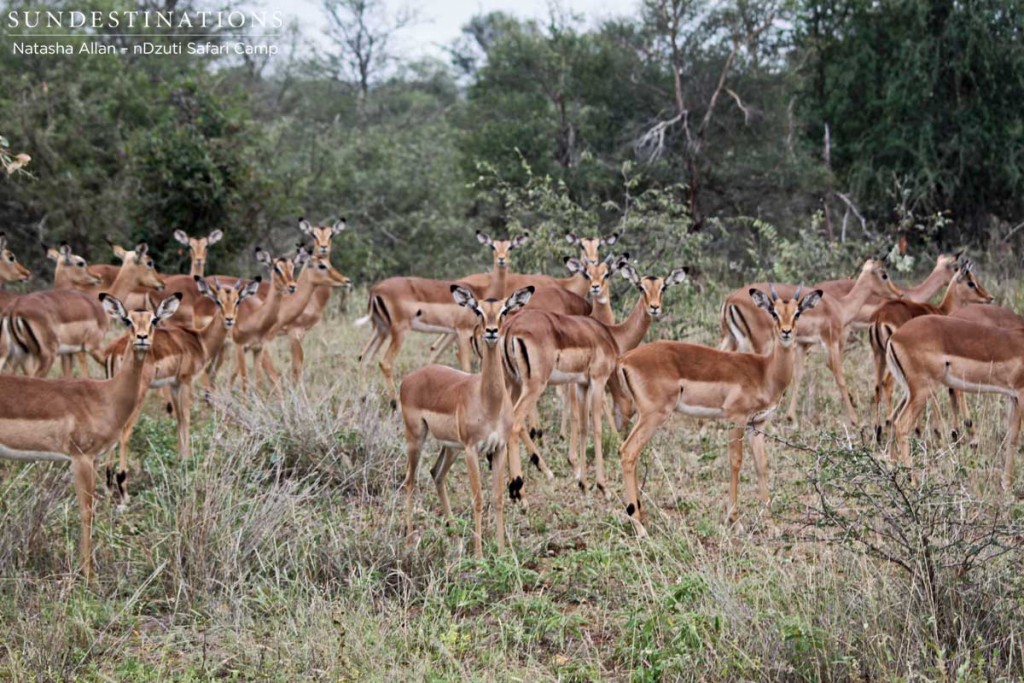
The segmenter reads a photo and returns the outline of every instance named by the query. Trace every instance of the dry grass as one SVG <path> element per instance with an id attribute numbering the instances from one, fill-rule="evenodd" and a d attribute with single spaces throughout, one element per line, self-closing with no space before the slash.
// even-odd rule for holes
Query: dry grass
<path id="1" fill-rule="evenodd" d="M 484 562 L 470 560 L 469 504 L 461 462 L 450 477 L 456 521 L 449 529 L 439 522 L 436 495 L 424 474 L 416 498 L 416 537 L 406 544 L 401 526 L 404 445 L 398 418 L 381 398 L 375 373 L 369 398 L 360 394 L 355 357 L 364 333 L 339 317 L 309 335 L 305 384 L 287 388 L 285 399 L 219 393 L 195 420 L 196 459 L 184 464 L 176 456 L 172 424 L 154 402 L 135 434 L 134 452 L 144 457 L 129 508 L 119 514 L 110 496 L 100 494 L 95 535 L 98 584 L 85 588 L 71 573 L 78 523 L 67 473 L 51 465 L 0 464 L 0 678 L 18 680 L 296 679 L 339 680 L 626 680 L 1012 680 L 1024 676 L 1021 553 L 1000 554 L 948 582 L 973 601 L 953 615 L 960 621 L 953 641 L 938 632 L 916 578 L 845 543 L 822 525 L 812 480 L 825 444 L 835 453 L 860 444 L 860 434 L 845 434 L 833 384 L 817 353 L 808 370 L 814 398 L 804 402 L 800 426 L 772 425 L 772 435 L 811 450 L 771 443 L 773 504 L 767 512 L 753 498 L 752 467 L 744 468 L 742 525 L 730 527 L 723 522 L 727 475 L 724 428 L 678 420 L 653 440 L 641 467 L 653 538 L 635 539 L 618 503 L 578 492 L 570 478 L 563 445 L 548 432 L 549 461 L 559 475 L 550 484 L 531 471 L 527 484 L 531 507 L 505 515 L 512 549 L 497 557 L 487 528 Z M 1005 407 L 993 397 L 971 397 L 981 446 L 952 448 L 930 437 L 917 457 L 929 461 L 933 477 L 954 478 L 976 498 L 999 507 L 1018 525 L 1024 507 L 998 490 Z M 668 303 L 674 314 L 651 332 L 714 342 L 715 298 L 690 295 Z M 857 341 L 846 366 L 862 416 L 870 397 L 868 348 Z M 403 372 L 424 356 L 428 338 L 414 338 L 401 356 Z M 615 435 L 607 434 L 613 491 L 620 494 Z M 883 512 L 850 502 L 869 525 Z M 554 426 L 552 404 L 543 413 Z"/>

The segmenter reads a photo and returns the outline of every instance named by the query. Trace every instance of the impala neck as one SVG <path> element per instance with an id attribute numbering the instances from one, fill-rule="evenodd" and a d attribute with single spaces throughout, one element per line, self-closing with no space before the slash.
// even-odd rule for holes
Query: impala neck
<path id="1" fill-rule="evenodd" d="M 796 346 L 795 342 L 786 347 L 776 338 L 769 355 L 766 370 L 766 383 L 771 389 L 772 396 L 780 396 L 789 386 L 793 379 L 795 360 L 794 354 Z"/>
<path id="2" fill-rule="evenodd" d="M 927 303 L 946 285 L 950 282 L 950 274 L 948 269 L 941 265 L 937 265 L 925 280 L 916 286 L 904 289 L 904 298 L 917 303 Z"/>
<path id="3" fill-rule="evenodd" d="M 508 266 L 503 267 L 499 266 L 495 258 L 489 290 L 486 295 L 490 298 L 504 298 L 508 277 Z"/>
<path id="4" fill-rule="evenodd" d="M 614 313 L 610 303 L 610 294 L 607 290 L 603 290 L 598 298 L 592 298 L 592 310 L 591 317 L 608 326 L 615 325 Z"/>
<path id="5" fill-rule="evenodd" d="M 109 380 L 101 382 L 101 392 L 104 396 L 103 405 L 110 406 L 115 415 L 115 423 L 120 424 L 126 423 L 141 402 L 155 374 L 155 365 L 150 360 L 149 353 L 141 354 L 135 351 L 130 338 L 120 370 Z"/>
<path id="6" fill-rule="evenodd" d="M 119 299 L 123 300 L 134 291 L 136 284 L 131 282 L 128 276 L 128 268 L 123 267 L 118 270 L 117 276 L 106 291 L 111 295 Z"/>
<path id="7" fill-rule="evenodd" d="M 652 319 L 648 312 L 644 294 L 642 293 L 627 319 L 620 324 L 607 326 L 619 349 L 620 353 L 624 353 L 638 346 L 646 334 L 650 326 Z"/>
<path id="8" fill-rule="evenodd" d="M 211 358 L 218 351 L 221 349 L 227 336 L 228 328 L 224 325 L 222 312 L 219 305 L 213 317 L 202 330 L 197 331 L 203 348 L 207 358 Z"/>
<path id="9" fill-rule="evenodd" d="M 266 301 L 258 309 L 255 313 L 251 327 L 257 329 L 262 329 L 271 325 L 277 319 L 281 306 L 283 295 L 276 282 L 272 280 L 269 289 Z M 297 296 L 298 292 L 292 295 Z"/>
<path id="10" fill-rule="evenodd" d="M 480 397 L 482 410 L 488 415 L 496 415 L 503 409 L 507 396 L 504 373 L 500 358 L 499 348 L 503 340 L 499 339 L 499 343 L 492 345 L 481 340 L 482 349 Z"/>
<path id="11" fill-rule="evenodd" d="M 841 321 L 844 327 L 850 323 L 857 315 L 860 310 L 871 296 L 872 284 L 869 278 L 874 277 L 874 275 L 869 273 L 862 273 L 855 282 L 853 287 L 845 297 L 837 297 L 835 300 L 839 306 Z"/>
<path id="12" fill-rule="evenodd" d="M 284 317 L 291 318 L 297 317 L 304 310 L 316 291 L 323 288 L 330 292 L 330 285 L 319 285 L 313 282 L 310 268 L 303 268 L 297 280 L 297 288 L 294 294 L 290 295 L 287 305 L 290 314 Z"/>
<path id="13" fill-rule="evenodd" d="M 589 290 L 589 280 L 579 274 L 575 274 L 567 278 L 555 278 L 558 286 L 579 296 L 585 298 Z"/>

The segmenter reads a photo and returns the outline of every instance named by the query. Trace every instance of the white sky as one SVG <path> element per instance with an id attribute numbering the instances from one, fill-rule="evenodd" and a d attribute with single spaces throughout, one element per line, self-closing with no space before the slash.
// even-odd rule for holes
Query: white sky
<path id="1" fill-rule="evenodd" d="M 433 56 L 446 59 L 442 48 L 460 36 L 462 26 L 474 16 L 495 11 L 502 11 L 521 18 L 548 19 L 554 5 L 561 14 L 583 14 L 587 26 L 610 17 L 636 15 L 641 0 L 559 0 L 555 6 L 550 0 L 407 0 L 406 6 L 419 9 L 419 23 L 402 31 L 396 44 L 406 58 Z M 279 5 L 277 0 L 265 0 L 259 3 L 265 10 L 282 10 L 288 22 L 293 16 L 298 19 L 305 35 L 311 40 L 321 37 L 324 15 L 320 0 L 298 0 L 288 5 Z M 386 0 L 386 5 L 391 11 L 403 5 L 402 0 Z"/>

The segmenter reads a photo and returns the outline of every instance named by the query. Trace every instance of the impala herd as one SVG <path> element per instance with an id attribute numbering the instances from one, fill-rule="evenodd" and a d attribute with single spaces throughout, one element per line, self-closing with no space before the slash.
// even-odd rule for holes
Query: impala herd
<path id="1" fill-rule="evenodd" d="M 599 250 L 617 244 L 618 234 L 592 239 L 566 235 L 580 257 L 565 259 L 566 278 L 512 272 L 512 252 L 529 242 L 529 234 L 499 241 L 477 232 L 479 242 L 493 251 L 493 270 L 454 281 L 394 276 L 370 286 L 366 315 L 355 322 L 371 328 L 358 360 L 363 383 L 376 356 L 394 407 L 400 407 L 407 445 L 405 524 L 413 537 L 413 498 L 420 455 L 429 435 L 441 446 L 431 472 L 445 517 L 452 515 L 444 482 L 459 450 L 464 450 L 472 495 L 475 555 L 482 555 L 483 501 L 479 455 L 490 463 L 498 550 L 504 549 L 503 496 L 525 503 L 521 448 L 548 479 L 554 476 L 543 454 L 538 402 L 548 385 L 558 390 L 568 459 L 580 490 L 587 490 L 587 440 L 592 439 L 596 489 L 611 499 L 602 450 L 605 423 L 617 430 L 636 418 L 620 449 L 627 516 L 638 535 L 647 535 L 635 466 L 646 445 L 673 413 L 730 423 L 728 452 L 730 465 L 729 518 L 736 521 L 744 438 L 753 452 L 760 500 L 769 502 L 768 461 L 763 428 L 792 384 L 787 417 L 795 422 L 806 352 L 821 344 L 851 427 L 859 422 L 843 373 L 843 353 L 850 331 L 867 328 L 874 361 L 874 431 L 879 444 L 891 424 L 893 457 L 910 465 L 910 435 L 928 401 L 947 388 L 952 404 L 951 438 L 973 433 L 962 392 L 1001 393 L 1012 399 L 1002 484 L 1010 488 L 1024 400 L 1024 318 L 993 303 L 968 259 L 941 255 L 930 275 L 918 286 L 904 289 L 894 285 L 880 260 L 866 260 L 856 279 L 821 282 L 811 287 L 770 283 L 750 284 L 728 295 L 721 309 L 719 348 L 674 341 L 642 342 L 652 323 L 662 316 L 667 291 L 687 281 L 687 268 L 640 276 L 626 255 L 601 257 Z M 299 229 L 312 242 L 286 258 L 256 248 L 255 259 L 266 271 L 266 279 L 205 274 L 208 250 L 224 237 L 220 230 L 198 238 L 177 230 L 173 236 L 192 255 L 189 275 L 160 275 L 145 243 L 113 250 L 121 265 L 90 265 L 66 244 L 46 252 L 55 265 L 53 289 L 24 295 L 0 288 L 0 458 L 70 462 L 81 515 L 80 560 L 87 579 L 92 577 L 91 525 L 98 458 L 119 445 L 119 467 L 108 470 L 108 484 L 127 501 L 128 445 L 148 388 L 168 392 L 168 409 L 176 417 L 180 457 L 191 457 L 190 420 L 195 382 L 209 390 L 233 346 L 235 361 L 231 379 L 249 390 L 249 355 L 256 383 L 282 394 L 281 376 L 268 353 L 275 338 L 287 336 L 293 381 L 302 381 L 304 335 L 322 320 L 332 289 L 350 284 L 330 263 L 331 239 L 346 228 L 344 220 L 320 227 L 299 219 Z M 409 331 L 437 335 L 429 363 L 395 382 L 394 365 Z M 611 282 L 616 273 L 635 288 L 636 305 L 618 322 L 611 306 Z M 0 234 L 0 283 L 22 282 L 30 277 Z M 434 363 L 453 342 L 460 370 Z M 105 379 L 90 379 L 88 357 L 103 366 Z M 109 341 L 110 320 L 128 329 Z M 895 383 L 903 395 L 889 413 Z M 59 358 L 61 378 L 46 378 Z M 928 303 L 944 289 L 939 305 Z"/>

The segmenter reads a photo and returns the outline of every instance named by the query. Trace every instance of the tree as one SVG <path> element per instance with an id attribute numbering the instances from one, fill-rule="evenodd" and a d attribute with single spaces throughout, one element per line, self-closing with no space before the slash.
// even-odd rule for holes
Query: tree
<path id="1" fill-rule="evenodd" d="M 327 53 L 324 58 L 327 69 L 334 79 L 356 84 L 361 98 L 366 100 L 372 82 L 380 78 L 395 57 L 391 50 L 391 44 L 395 34 L 416 21 L 416 13 L 405 6 L 393 14 L 389 13 L 383 0 L 322 0 L 328 21 L 325 32 L 335 45 L 335 51 Z"/>

